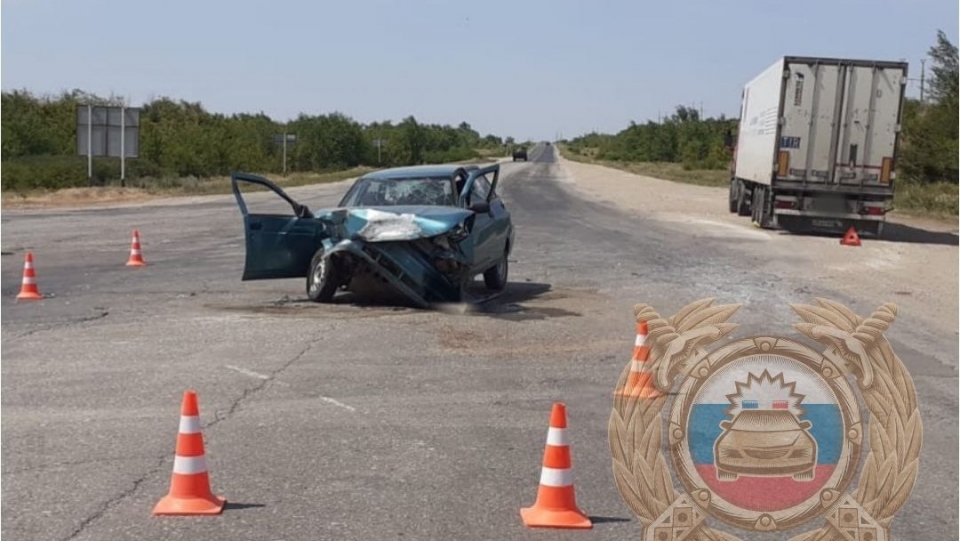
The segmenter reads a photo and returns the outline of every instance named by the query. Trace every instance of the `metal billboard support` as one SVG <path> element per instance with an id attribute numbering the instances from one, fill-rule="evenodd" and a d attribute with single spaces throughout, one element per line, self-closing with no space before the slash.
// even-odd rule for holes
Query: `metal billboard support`
<path id="1" fill-rule="evenodd" d="M 98 106 L 88 104 L 77 106 L 77 151 L 80 156 L 87 156 L 88 185 L 93 185 L 93 157 L 120 157 L 120 174 L 121 186 L 125 186 L 126 174 L 126 158 L 138 158 L 139 144 L 139 125 L 140 109 L 121 106 Z M 132 139 L 128 145 L 127 137 L 132 132 Z"/>
<path id="2" fill-rule="evenodd" d="M 93 161 L 92 146 L 92 124 L 93 126 L 92 117 L 92 105 L 87 105 L 88 116 L 87 129 L 88 136 L 87 141 L 88 172 L 88 186 L 92 186 Z"/>
<path id="3" fill-rule="evenodd" d="M 385 141 L 381 138 L 376 138 L 378 139 L 374 139 L 374 146 L 376 146 L 378 153 L 378 164 L 382 163 L 381 162 L 382 150 L 383 145 L 384 147 Z"/>
<path id="4" fill-rule="evenodd" d="M 278 145 L 282 147 L 282 173 L 284 177 L 287 175 L 287 151 L 288 145 L 293 145 L 297 143 L 297 134 L 287 133 L 285 130 L 283 133 L 274 136 L 274 144 Z"/>
<path id="5" fill-rule="evenodd" d="M 120 143 L 120 169 L 121 187 L 125 187 L 125 152 L 124 154 L 125 146 L 125 109 L 122 105 L 120 111 L 121 132 Z"/>

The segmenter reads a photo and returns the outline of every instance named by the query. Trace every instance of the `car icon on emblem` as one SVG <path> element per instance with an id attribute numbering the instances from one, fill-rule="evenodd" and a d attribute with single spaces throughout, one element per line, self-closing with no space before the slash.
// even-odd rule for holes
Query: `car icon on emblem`
<path id="1" fill-rule="evenodd" d="M 792 476 L 795 481 L 813 481 L 817 461 L 817 443 L 807 430 L 812 426 L 810 421 L 801 421 L 787 409 L 746 409 L 741 411 L 731 420 L 722 421 L 719 426 L 725 430 L 715 442 L 714 457 L 718 481 L 735 481 L 742 475 L 764 477 L 775 477 Z"/>

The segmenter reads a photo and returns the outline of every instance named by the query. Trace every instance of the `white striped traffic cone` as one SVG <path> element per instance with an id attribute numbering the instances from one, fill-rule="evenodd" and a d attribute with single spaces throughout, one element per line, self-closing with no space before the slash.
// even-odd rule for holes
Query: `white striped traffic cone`
<path id="1" fill-rule="evenodd" d="M 25 256 L 25 260 L 24 264 L 21 289 L 16 298 L 17 301 L 24 300 L 38 300 L 42 298 L 37 285 L 32 252 L 27 252 Z"/>
<path id="2" fill-rule="evenodd" d="M 649 347 L 645 344 L 648 332 L 647 321 L 638 321 L 637 326 L 635 343 L 630 370 L 627 380 L 624 386 L 615 392 L 615 396 L 624 396 L 630 398 L 641 398 L 650 399 L 657 398 L 663 395 L 654 385 L 654 374 L 651 369 L 649 356 L 650 352 Z"/>
<path id="3" fill-rule="evenodd" d="M 146 265 L 145 261 L 143 260 L 140 241 L 139 232 L 135 229 L 133 232 L 130 254 L 129 258 L 126 264 L 129 267 L 141 267 Z"/>
<path id="4" fill-rule="evenodd" d="M 565 403 L 554 403 L 552 411 L 543 461 L 540 482 L 536 502 L 531 508 L 521 508 L 521 517 L 524 524 L 529 527 L 565 528 L 592 529 L 592 522 L 577 506 L 573 480 L 571 456 L 566 434 L 567 421 Z"/>
<path id="5" fill-rule="evenodd" d="M 187 391 L 184 396 L 181 411 L 181 416 L 170 490 L 168 494 L 158 502 L 153 511 L 153 515 L 210 515 L 222 512 L 226 499 L 215 495 L 211 491 L 200 424 L 197 397 L 195 391 Z"/>

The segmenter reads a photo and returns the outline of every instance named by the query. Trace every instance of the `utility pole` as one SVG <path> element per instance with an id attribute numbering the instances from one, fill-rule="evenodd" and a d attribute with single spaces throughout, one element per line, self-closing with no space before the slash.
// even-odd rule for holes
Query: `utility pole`
<path id="1" fill-rule="evenodd" d="M 921 65 L 920 88 L 920 103 L 923 104 L 924 102 L 924 95 L 925 73 L 925 59 L 921 59 Z"/>
<path id="2" fill-rule="evenodd" d="M 283 155 L 282 153 L 283 159 L 283 176 L 286 177 L 287 173 L 287 128 L 285 124 L 283 134 Z"/>

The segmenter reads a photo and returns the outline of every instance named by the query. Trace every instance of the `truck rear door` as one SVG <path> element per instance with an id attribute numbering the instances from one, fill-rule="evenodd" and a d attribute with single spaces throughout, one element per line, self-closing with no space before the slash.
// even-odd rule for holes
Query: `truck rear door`
<path id="1" fill-rule="evenodd" d="M 894 177 L 893 170 L 906 65 L 898 63 L 791 59 L 787 64 L 781 132 L 777 160 L 777 177 L 785 180 L 838 186 L 888 188 Z"/>

